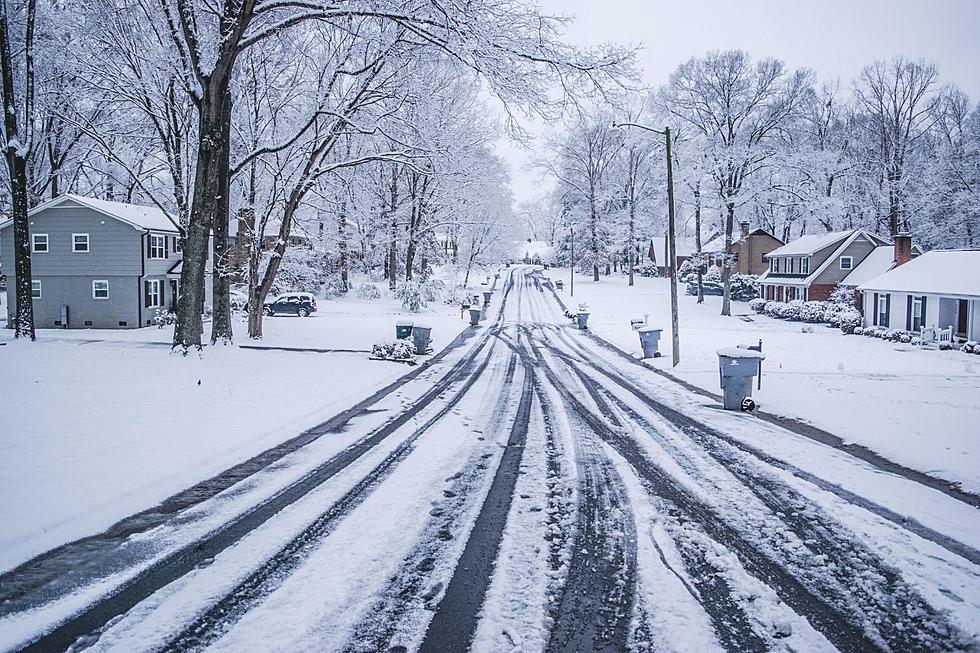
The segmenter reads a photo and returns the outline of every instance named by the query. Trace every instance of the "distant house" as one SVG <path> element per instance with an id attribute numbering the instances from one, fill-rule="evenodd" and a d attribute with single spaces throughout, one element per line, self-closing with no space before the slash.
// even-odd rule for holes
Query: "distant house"
<path id="1" fill-rule="evenodd" d="M 783 246 L 783 242 L 768 232 L 762 229 L 750 230 L 749 222 L 740 222 L 739 227 L 739 233 L 733 235 L 732 252 L 735 258 L 735 266 L 732 271 L 741 274 L 747 274 L 758 276 L 764 273 L 770 267 L 766 257 L 771 251 Z M 711 262 L 720 267 L 724 261 L 724 235 L 718 235 L 702 247 L 702 251 L 708 254 Z"/>
<path id="2" fill-rule="evenodd" d="M 73 195 L 64 195 L 32 209 L 29 214 L 29 235 L 32 253 L 32 284 L 35 325 L 39 328 L 134 328 L 151 324 L 157 310 L 173 311 L 178 297 L 181 266 L 181 243 L 175 220 L 158 208 L 95 199 Z M 11 271 L 9 285 L 13 287 L 13 233 L 12 220 L 0 224 L 0 258 L 4 269 Z M 8 301 L 8 325 L 12 326 L 16 310 L 16 297 L 10 291 Z"/>
<path id="3" fill-rule="evenodd" d="M 961 339 L 980 340 L 980 275 L 976 272 L 980 267 L 980 250 L 937 250 L 928 252 L 859 285 L 863 298 L 863 311 L 866 326 L 876 326 L 913 332 L 917 332 L 924 327 L 942 329 L 953 328 L 953 335 Z"/>
<path id="4" fill-rule="evenodd" d="M 650 242 L 654 253 L 654 259 L 653 263 L 657 266 L 659 276 L 665 276 L 669 275 L 669 269 L 668 265 L 669 259 L 668 253 L 669 249 L 669 237 L 665 235 L 653 237 Z M 677 270 L 696 250 L 696 245 L 694 237 L 678 236 L 675 245 L 675 264 Z M 647 258 L 649 258 L 649 249 L 648 247 Z"/>
<path id="5" fill-rule="evenodd" d="M 877 248 L 888 245 L 883 239 L 862 229 L 806 235 L 769 252 L 766 257 L 770 267 L 759 279 L 762 297 L 772 301 L 811 300 L 828 300 L 835 287 L 850 274 Z"/>

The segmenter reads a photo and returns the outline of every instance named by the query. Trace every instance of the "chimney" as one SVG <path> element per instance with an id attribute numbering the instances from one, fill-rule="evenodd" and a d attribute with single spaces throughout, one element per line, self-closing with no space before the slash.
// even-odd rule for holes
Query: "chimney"
<path id="1" fill-rule="evenodd" d="M 749 222 L 744 221 L 739 223 L 740 231 L 740 236 L 741 240 L 746 240 L 749 235 Z"/>
<path id="2" fill-rule="evenodd" d="M 905 233 L 894 235 L 894 254 L 895 268 L 909 262 L 912 258 L 912 238 L 911 234 Z"/>

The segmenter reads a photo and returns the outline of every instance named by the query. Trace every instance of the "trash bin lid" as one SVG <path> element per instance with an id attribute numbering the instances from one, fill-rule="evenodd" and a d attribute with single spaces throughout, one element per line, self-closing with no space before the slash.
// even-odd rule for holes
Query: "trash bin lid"
<path id="1" fill-rule="evenodd" d="M 662 332 L 663 328 L 656 326 L 644 326 L 637 329 L 637 332 L 643 333 L 654 332 Z"/>
<path id="2" fill-rule="evenodd" d="M 744 349 L 736 347 L 730 347 L 717 350 L 717 355 L 721 357 L 743 359 L 754 359 L 763 360 L 765 359 L 765 355 L 757 351 Z"/>
<path id="3" fill-rule="evenodd" d="M 410 327 L 414 326 L 414 322 L 410 320 L 398 320 L 395 324 L 400 327 Z"/>
<path id="4" fill-rule="evenodd" d="M 424 323 L 415 323 L 413 328 L 427 329 L 431 330 L 432 329 L 431 325 Z"/>

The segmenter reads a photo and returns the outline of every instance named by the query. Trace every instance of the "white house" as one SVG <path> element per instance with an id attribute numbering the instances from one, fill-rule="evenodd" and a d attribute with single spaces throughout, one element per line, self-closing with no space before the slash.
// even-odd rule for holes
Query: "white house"
<path id="1" fill-rule="evenodd" d="M 960 339 L 980 340 L 980 264 L 980 250 L 934 250 L 921 255 L 904 264 L 859 285 L 858 289 L 862 292 L 863 310 L 866 325 L 915 332 L 924 327 L 933 327 L 940 329 L 953 328 L 953 334 Z"/>

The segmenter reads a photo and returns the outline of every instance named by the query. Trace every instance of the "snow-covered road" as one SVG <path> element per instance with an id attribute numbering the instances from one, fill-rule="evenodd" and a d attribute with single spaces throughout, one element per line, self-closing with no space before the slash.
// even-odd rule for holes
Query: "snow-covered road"
<path id="1" fill-rule="evenodd" d="M 374 398 L 304 445 L 160 522 L 83 541 L 0 578 L 0 650 L 62 651 L 75 644 L 93 651 L 399 651 L 980 650 L 980 521 L 975 507 L 747 415 L 724 413 L 684 388 L 615 354 L 566 320 L 552 290 L 532 268 L 511 269 L 486 321 L 469 339 L 394 392 Z"/>

